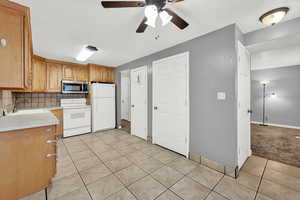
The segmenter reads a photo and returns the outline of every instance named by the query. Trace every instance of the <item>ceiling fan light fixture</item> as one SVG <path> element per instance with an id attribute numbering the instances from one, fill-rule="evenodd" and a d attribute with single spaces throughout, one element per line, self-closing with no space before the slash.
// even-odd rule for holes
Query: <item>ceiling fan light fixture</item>
<path id="1" fill-rule="evenodd" d="M 264 14 L 260 17 L 260 20 L 263 24 L 268 25 L 274 25 L 280 22 L 285 17 L 289 10 L 289 8 L 287 7 L 282 7 L 280 8 L 274 9 Z"/>
<path id="2" fill-rule="evenodd" d="M 93 46 L 85 45 L 81 50 L 76 58 L 77 61 L 83 62 L 85 61 L 95 53 L 99 50 L 97 48 Z"/>
<path id="3" fill-rule="evenodd" d="M 162 11 L 161 13 L 160 11 L 160 15 L 159 13 L 162 22 L 162 26 L 164 26 L 168 24 L 172 19 L 173 17 L 166 12 L 167 11 Z"/>
<path id="4" fill-rule="evenodd" d="M 158 10 L 156 6 L 154 5 L 148 5 L 150 6 L 146 6 L 145 11 L 145 16 L 147 19 L 148 20 L 144 23 L 146 24 L 154 28 L 155 28 L 156 24 L 156 20 L 158 16 Z"/>

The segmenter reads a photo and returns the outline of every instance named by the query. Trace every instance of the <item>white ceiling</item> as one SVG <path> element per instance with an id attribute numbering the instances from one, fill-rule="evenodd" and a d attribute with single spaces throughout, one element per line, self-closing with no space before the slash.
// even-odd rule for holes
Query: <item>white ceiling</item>
<path id="1" fill-rule="evenodd" d="M 183 42 L 236 22 L 244 33 L 266 27 L 258 21 L 259 16 L 269 10 L 283 6 L 289 6 L 291 10 L 285 20 L 293 19 L 300 16 L 300 0 L 189 0 L 171 5 L 170 7 L 190 23 L 189 27 L 182 31 L 172 24 L 154 29 L 148 28 L 144 34 L 136 34 L 135 32 L 143 17 L 143 8 L 104 9 L 101 5 L 99 0 L 12 0 L 31 7 L 31 15 L 34 52 L 39 55 L 48 58 L 75 62 L 75 58 L 82 46 L 86 44 L 93 45 L 99 48 L 100 52 L 91 57 L 88 62 L 93 63 L 113 66 L 117 66 Z M 158 40 L 154 40 L 156 35 L 160 36 Z"/>

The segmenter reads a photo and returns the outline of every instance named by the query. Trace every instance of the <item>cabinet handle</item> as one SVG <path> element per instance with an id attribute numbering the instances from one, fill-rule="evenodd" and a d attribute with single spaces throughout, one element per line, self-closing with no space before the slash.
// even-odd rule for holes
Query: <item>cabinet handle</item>
<path id="1" fill-rule="evenodd" d="M 53 143 L 57 143 L 57 140 L 53 139 L 54 140 L 49 139 L 51 140 L 47 140 L 46 143 L 49 144 Z"/>
<path id="2" fill-rule="evenodd" d="M 1 39 L 0 41 L 0 45 L 1 47 L 5 47 L 7 44 L 7 43 L 6 39 Z"/>
<path id="3" fill-rule="evenodd" d="M 55 154 L 47 154 L 46 157 L 49 158 L 53 158 L 57 156 L 57 154 L 53 153 Z"/>
<path id="4" fill-rule="evenodd" d="M 50 129 L 47 129 L 47 132 L 52 132 L 52 128 L 48 128 Z"/>

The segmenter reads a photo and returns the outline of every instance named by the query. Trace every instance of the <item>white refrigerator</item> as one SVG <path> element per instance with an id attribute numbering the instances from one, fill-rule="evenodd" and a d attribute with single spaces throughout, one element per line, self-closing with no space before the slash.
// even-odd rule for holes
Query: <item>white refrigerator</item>
<path id="1" fill-rule="evenodd" d="M 91 94 L 92 114 L 92 132 L 94 132 L 102 130 L 114 129 L 116 125 L 116 119 L 115 98 L 115 84 L 95 83 L 93 83 L 90 90 Z"/>

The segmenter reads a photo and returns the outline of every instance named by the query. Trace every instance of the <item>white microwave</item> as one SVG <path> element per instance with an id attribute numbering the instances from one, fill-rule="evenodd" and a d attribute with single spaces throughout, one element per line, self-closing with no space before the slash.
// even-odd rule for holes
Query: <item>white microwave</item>
<path id="1" fill-rule="evenodd" d="M 88 82 L 82 82 L 74 81 L 62 80 L 62 86 L 61 84 L 62 88 L 61 86 L 62 93 L 88 93 Z"/>

